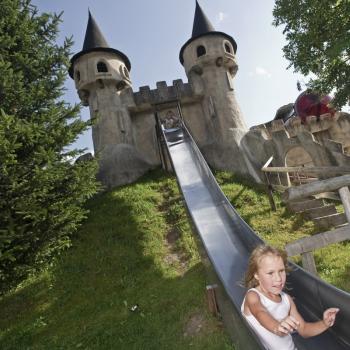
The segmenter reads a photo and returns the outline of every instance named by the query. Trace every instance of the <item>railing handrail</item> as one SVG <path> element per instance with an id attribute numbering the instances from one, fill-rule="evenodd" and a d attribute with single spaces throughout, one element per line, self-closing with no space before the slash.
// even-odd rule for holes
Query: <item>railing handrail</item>
<path id="1" fill-rule="evenodd" d="M 284 173 L 291 172 L 305 173 L 326 174 L 346 174 L 350 173 L 350 167 L 346 166 L 317 166 L 313 167 L 262 167 L 261 171 L 266 172 L 276 173 L 280 172 Z"/>

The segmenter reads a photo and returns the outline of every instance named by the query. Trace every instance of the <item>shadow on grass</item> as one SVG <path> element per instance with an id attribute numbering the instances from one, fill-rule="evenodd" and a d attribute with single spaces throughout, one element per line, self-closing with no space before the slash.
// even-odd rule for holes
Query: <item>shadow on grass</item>
<path id="1" fill-rule="evenodd" d="M 223 348 L 222 332 L 217 332 L 216 324 L 206 323 L 196 337 L 184 337 L 185 322 L 192 314 L 204 309 L 204 296 L 205 284 L 203 267 L 200 263 L 193 266 L 180 276 L 169 266 L 164 263 L 162 255 L 162 232 L 166 231 L 160 218 L 150 212 L 152 205 L 138 203 L 137 198 L 130 202 L 130 198 L 120 196 L 121 192 L 128 195 L 129 187 L 124 191 L 120 188 L 97 196 L 89 204 L 90 216 L 80 230 L 78 235 L 73 241 L 73 247 L 63 254 L 42 279 L 33 281 L 14 293 L 3 298 L 0 302 L 1 315 L 0 324 L 0 349 L 7 349 L 141 349 L 204 349 L 218 349 Z M 140 183 L 151 185 L 165 176 L 159 171 L 143 178 Z M 155 199 L 150 195 L 150 203 Z M 130 188 L 130 195 L 135 195 Z"/>

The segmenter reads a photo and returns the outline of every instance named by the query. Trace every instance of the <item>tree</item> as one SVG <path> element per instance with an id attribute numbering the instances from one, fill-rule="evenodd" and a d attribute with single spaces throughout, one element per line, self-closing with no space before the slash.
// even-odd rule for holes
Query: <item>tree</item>
<path id="1" fill-rule="evenodd" d="M 0 0 L 1 13 L 0 18 L 0 287 L 0 293 L 14 286 L 34 270 L 50 260 L 63 249 L 70 245 L 70 237 L 77 229 L 87 212 L 83 204 L 99 189 L 95 177 L 97 166 L 94 161 L 78 162 L 74 164 L 71 160 L 84 150 L 70 150 L 66 148 L 77 139 L 78 135 L 89 127 L 89 123 L 81 120 L 79 116 L 79 106 L 71 106 L 62 100 L 72 40 L 67 38 L 61 46 L 56 43 L 61 15 L 43 13 L 39 14 L 37 8 L 31 4 L 30 0 Z"/>
<path id="2" fill-rule="evenodd" d="M 273 12 L 275 26 L 285 25 L 283 32 L 286 36 L 288 44 L 283 48 L 284 54 L 296 71 L 306 76 L 310 74 L 316 76 L 308 81 L 308 87 L 320 93 L 327 93 L 334 92 L 334 103 L 338 108 L 350 103 L 350 19 L 350 0 L 276 0 Z"/>

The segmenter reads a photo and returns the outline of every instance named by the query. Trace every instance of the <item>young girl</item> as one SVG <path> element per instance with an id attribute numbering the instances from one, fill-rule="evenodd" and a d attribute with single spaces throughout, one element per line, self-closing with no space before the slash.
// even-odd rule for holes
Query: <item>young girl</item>
<path id="1" fill-rule="evenodd" d="M 249 288 L 243 301 L 241 308 L 242 313 L 265 347 L 269 350 L 294 350 L 296 349 L 290 333 L 297 331 L 302 337 L 309 337 L 317 335 L 326 330 L 334 324 L 337 312 L 340 310 L 336 308 L 331 308 L 326 310 L 323 315 L 323 320 L 310 323 L 305 321 L 298 312 L 294 302 L 290 296 L 282 291 L 285 285 L 286 279 L 286 274 L 287 258 L 286 253 L 280 250 L 269 246 L 261 245 L 254 249 L 250 257 L 247 272 L 245 278 L 245 286 Z"/>

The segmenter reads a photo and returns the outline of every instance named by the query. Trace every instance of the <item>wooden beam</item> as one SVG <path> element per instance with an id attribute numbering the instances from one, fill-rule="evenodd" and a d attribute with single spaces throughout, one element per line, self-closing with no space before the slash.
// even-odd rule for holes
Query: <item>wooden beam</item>
<path id="1" fill-rule="evenodd" d="M 350 225 L 347 225 L 334 230 L 333 230 L 307 237 L 304 237 L 296 241 L 287 244 L 285 247 L 288 256 L 293 256 L 305 253 L 310 252 L 316 249 L 322 248 L 328 245 L 346 240 L 350 240 Z"/>
<path id="2" fill-rule="evenodd" d="M 304 167 L 267 167 L 263 166 L 261 170 L 264 172 L 270 172 L 274 173 L 285 172 L 310 173 L 325 175 L 339 175 L 346 174 L 350 173 L 350 167 L 344 166 L 326 166 Z"/>
<path id="3" fill-rule="evenodd" d="M 307 270 L 309 272 L 317 276 L 318 275 L 314 259 L 313 254 L 312 252 L 309 252 L 301 254 L 302 258 L 302 264 L 303 268 Z"/>
<path id="4" fill-rule="evenodd" d="M 285 202 L 289 201 L 293 201 L 307 197 L 315 194 L 337 190 L 350 184 L 350 175 L 344 175 L 342 176 L 336 177 L 324 180 L 315 181 L 311 183 L 289 188 L 284 192 L 281 199 Z"/>
<path id="5" fill-rule="evenodd" d="M 266 169 L 272 161 L 273 160 L 273 156 L 271 156 L 268 160 L 263 166 L 261 170 L 264 171 L 264 169 Z"/>
<path id="6" fill-rule="evenodd" d="M 347 186 L 339 189 L 338 191 L 340 195 L 341 199 L 344 209 L 347 220 L 350 224 L 350 194 L 349 189 Z"/>

